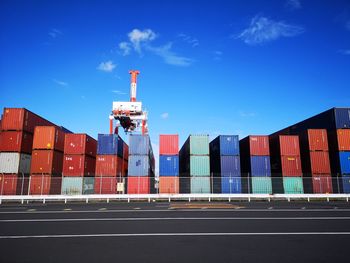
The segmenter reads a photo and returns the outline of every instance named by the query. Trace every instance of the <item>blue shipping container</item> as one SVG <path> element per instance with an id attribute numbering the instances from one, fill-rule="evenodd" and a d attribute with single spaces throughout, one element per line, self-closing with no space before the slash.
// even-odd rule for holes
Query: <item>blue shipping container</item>
<path id="1" fill-rule="evenodd" d="M 159 175 L 162 176 L 179 176 L 179 156 L 177 155 L 160 155 L 159 158 Z"/>
<path id="2" fill-rule="evenodd" d="M 270 177 L 271 175 L 270 157 L 268 156 L 252 156 L 250 157 L 251 163 L 251 176 Z"/>
<path id="3" fill-rule="evenodd" d="M 220 160 L 221 168 L 221 176 L 230 176 L 237 177 L 241 176 L 240 163 L 240 157 L 238 156 L 221 156 Z"/>
<path id="4" fill-rule="evenodd" d="M 147 155 L 153 150 L 151 150 L 150 139 L 148 135 L 138 135 L 130 134 L 129 139 L 129 155 Z"/>
<path id="5" fill-rule="evenodd" d="M 123 157 L 123 147 L 124 143 L 123 141 L 118 135 L 114 134 L 98 134 L 98 143 L 97 154 L 100 155 L 117 155 L 121 157 Z"/>
<path id="6" fill-rule="evenodd" d="M 238 135 L 221 135 L 216 138 L 210 143 L 210 154 L 217 155 L 239 155 L 239 140 Z"/>
<path id="7" fill-rule="evenodd" d="M 348 108 L 336 108 L 335 111 L 335 117 L 336 127 L 337 129 L 344 128 L 350 128 L 350 109 Z"/>
<path id="8" fill-rule="evenodd" d="M 342 177 L 343 193 L 350 193 L 350 175 L 343 175 Z"/>
<path id="9" fill-rule="evenodd" d="M 151 177 L 151 169 L 150 165 L 149 156 L 147 155 L 129 155 L 128 166 L 128 176 L 147 176 Z"/>
<path id="10" fill-rule="evenodd" d="M 223 176 L 225 177 L 221 177 L 221 193 L 240 193 L 242 192 L 241 183 L 241 177 L 237 177 Z"/>
<path id="11" fill-rule="evenodd" d="M 341 171 L 342 174 L 350 174 L 350 152 L 339 152 L 340 163 Z"/>

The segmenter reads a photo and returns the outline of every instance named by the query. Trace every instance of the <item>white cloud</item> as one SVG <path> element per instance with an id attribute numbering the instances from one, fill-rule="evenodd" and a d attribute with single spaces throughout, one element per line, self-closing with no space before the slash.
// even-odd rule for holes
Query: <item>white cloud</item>
<path id="1" fill-rule="evenodd" d="M 61 86 L 65 86 L 64 87 L 68 86 L 68 82 L 67 84 L 66 82 L 55 79 L 52 80 L 57 84 Z"/>
<path id="2" fill-rule="evenodd" d="M 112 72 L 116 66 L 112 61 L 108 61 L 104 62 L 101 62 L 97 68 L 99 70 L 107 72 Z"/>
<path id="3" fill-rule="evenodd" d="M 155 39 L 158 36 L 150 29 L 146 29 L 142 31 L 138 29 L 134 29 L 128 34 L 129 40 L 133 46 L 135 51 L 139 53 L 141 53 L 141 44 L 149 42 Z"/>
<path id="4" fill-rule="evenodd" d="M 119 90 L 112 90 L 112 92 L 120 95 L 125 95 L 128 94 Z"/>
<path id="5" fill-rule="evenodd" d="M 247 28 L 236 37 L 242 40 L 249 45 L 254 45 L 261 44 L 265 42 L 269 42 L 277 39 L 283 37 L 293 37 L 298 35 L 304 32 L 303 28 L 299 26 L 287 24 L 282 21 L 275 21 L 263 16 L 258 15 L 253 17 L 250 24 L 248 28 Z"/>
<path id="6" fill-rule="evenodd" d="M 213 51 L 214 56 L 214 60 L 221 60 L 223 53 L 224 52 L 220 51 L 216 50 L 217 51 Z"/>
<path id="7" fill-rule="evenodd" d="M 192 59 L 178 55 L 171 50 L 172 46 L 172 42 L 167 44 L 163 46 L 155 47 L 148 46 L 147 49 L 153 53 L 159 56 L 163 59 L 166 64 L 178 66 L 187 66 L 191 65 L 194 61 Z"/>
<path id="8" fill-rule="evenodd" d="M 185 42 L 189 44 L 193 47 L 195 47 L 199 45 L 199 43 L 198 39 L 188 35 L 182 33 L 177 36 L 182 39 Z"/>
<path id="9" fill-rule="evenodd" d="M 54 28 L 50 30 L 48 34 L 53 38 L 55 38 L 61 35 L 63 35 L 63 33 L 59 30 Z"/>
<path id="10" fill-rule="evenodd" d="M 242 117 L 255 117 L 256 115 L 257 114 L 253 112 L 239 111 L 239 116 Z"/>
<path id="11" fill-rule="evenodd" d="M 289 10 L 294 10 L 301 9 L 302 5 L 301 7 L 301 4 L 299 0 L 287 0 L 285 4 L 286 8 L 291 9 Z"/>
<path id="12" fill-rule="evenodd" d="M 120 44 L 119 42 L 119 47 L 122 51 L 123 52 L 123 56 L 126 56 L 130 54 L 131 48 L 129 43 L 127 42 L 121 42 Z"/>
<path id="13" fill-rule="evenodd" d="M 344 55 L 350 55 L 350 49 L 346 50 L 339 50 L 339 54 L 340 53 Z"/>
<path id="14" fill-rule="evenodd" d="M 169 113 L 165 112 L 166 113 L 163 113 L 160 115 L 162 119 L 167 119 L 169 117 Z"/>

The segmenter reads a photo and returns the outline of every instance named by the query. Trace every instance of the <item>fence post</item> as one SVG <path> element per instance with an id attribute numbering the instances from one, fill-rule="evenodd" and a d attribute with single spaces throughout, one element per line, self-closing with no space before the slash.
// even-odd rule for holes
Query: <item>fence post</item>
<path id="1" fill-rule="evenodd" d="M 41 188 L 41 196 L 43 193 L 43 184 L 44 176 L 42 172 Z"/>
<path id="2" fill-rule="evenodd" d="M 250 177 L 248 172 L 247 174 L 247 178 L 248 190 L 248 194 L 250 194 L 251 193 L 250 188 Z M 250 203 L 250 200 L 249 201 Z"/>
<path id="3" fill-rule="evenodd" d="M 22 180 L 21 191 L 21 195 L 23 195 L 24 181 L 24 174 L 22 171 Z M 22 200 L 22 205 L 23 203 L 23 198 Z"/>
<path id="4" fill-rule="evenodd" d="M 3 195 L 3 191 L 4 181 L 5 177 L 3 173 L 2 175 L 2 179 L 3 177 L 1 191 L 1 195 Z"/>
<path id="5" fill-rule="evenodd" d="M 339 175 L 337 172 L 337 178 L 336 176 L 337 180 L 337 185 L 338 193 L 340 193 L 340 189 L 339 180 Z"/>

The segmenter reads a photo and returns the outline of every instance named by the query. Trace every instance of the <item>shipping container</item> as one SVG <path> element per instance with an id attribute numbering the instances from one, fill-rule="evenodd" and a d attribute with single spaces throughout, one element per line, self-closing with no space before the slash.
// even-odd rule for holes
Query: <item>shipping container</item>
<path id="1" fill-rule="evenodd" d="M 185 142 L 180 151 L 180 155 L 187 155 L 185 156 L 192 155 L 209 155 L 209 135 L 190 135 L 186 141 Z"/>
<path id="2" fill-rule="evenodd" d="M 82 155 L 85 154 L 94 157 L 96 156 L 97 146 L 97 141 L 91 137 L 86 134 L 66 134 L 65 136 L 65 140 L 64 153 L 67 154 L 78 154 Z"/>
<path id="3" fill-rule="evenodd" d="M 122 176 L 128 176 L 128 161 L 124 160 L 123 165 Z"/>
<path id="4" fill-rule="evenodd" d="M 262 156 L 266 156 L 270 155 L 269 144 L 269 137 L 267 136 L 248 136 L 238 142 L 240 143 L 240 149 L 241 155 L 243 154 L 244 156 L 253 155 Z"/>
<path id="5" fill-rule="evenodd" d="M 219 156 L 224 155 L 235 156 L 240 154 L 239 149 L 239 139 L 238 135 L 220 135 L 210 142 L 209 147 L 210 145 L 210 156 Z"/>
<path id="6" fill-rule="evenodd" d="M 127 193 L 130 194 L 149 194 L 154 192 L 154 177 L 153 179 L 149 177 L 140 177 L 134 176 L 132 177 L 128 177 L 127 189 Z"/>
<path id="7" fill-rule="evenodd" d="M 159 154 L 162 155 L 178 155 L 179 153 L 179 136 L 177 135 L 160 135 L 159 138 Z"/>
<path id="8" fill-rule="evenodd" d="M 196 176 L 190 178 L 190 185 L 191 193 L 201 194 L 202 193 L 211 193 L 211 190 L 210 185 L 211 185 L 210 181 L 210 177 L 202 176 Z"/>
<path id="9" fill-rule="evenodd" d="M 95 175 L 95 171 L 96 159 L 90 156 L 86 155 L 73 155 L 65 154 L 63 160 L 63 176 L 67 176 L 71 177 L 75 176 L 78 177 L 89 176 L 93 176 Z"/>
<path id="10" fill-rule="evenodd" d="M 115 134 L 98 134 L 97 154 L 100 155 L 117 155 L 123 158 L 123 150 L 124 142 L 119 135 Z"/>
<path id="11" fill-rule="evenodd" d="M 177 176 L 159 176 L 159 194 L 178 194 L 179 192 L 179 177 Z"/>
<path id="12" fill-rule="evenodd" d="M 123 165 L 123 160 L 122 158 L 115 155 L 98 155 L 96 159 L 96 176 L 114 177 L 116 176 L 120 177 L 121 176 L 125 176 L 122 169 Z"/>
<path id="13" fill-rule="evenodd" d="M 45 174 L 61 176 L 62 172 L 63 164 L 63 153 L 58 151 L 52 150 L 33 150 L 32 155 L 30 174 Z"/>
<path id="14" fill-rule="evenodd" d="M 302 169 L 300 156 L 281 156 L 281 172 L 282 176 L 286 176 L 295 177 L 302 176 Z"/>
<path id="15" fill-rule="evenodd" d="M 341 169 L 342 174 L 346 174 L 350 175 L 350 151 L 346 152 L 339 152 L 339 156 Z"/>
<path id="16" fill-rule="evenodd" d="M 124 160 L 128 160 L 129 156 L 129 147 L 124 141 L 123 148 L 123 158 Z"/>
<path id="17" fill-rule="evenodd" d="M 152 170 L 151 165 L 151 160 L 150 160 L 148 155 L 129 155 L 128 166 L 128 175 L 131 176 L 143 176 L 150 177 L 154 176 L 154 170 Z"/>
<path id="18" fill-rule="evenodd" d="M 63 177 L 53 177 L 50 175 L 31 175 L 30 177 L 29 194 L 32 195 L 47 195 L 52 194 L 56 195 L 61 194 L 62 178 Z"/>
<path id="19" fill-rule="evenodd" d="M 81 195 L 83 191 L 83 178 L 81 177 L 63 177 L 62 180 L 62 192 L 61 190 L 62 195 Z"/>
<path id="20" fill-rule="evenodd" d="M 4 108 L 4 111 L 2 121 L 2 129 L 6 131 L 25 131 L 30 133 L 34 133 L 34 130 L 35 126 L 54 126 L 54 124 L 26 109 L 22 108 Z"/>
<path id="21" fill-rule="evenodd" d="M 12 174 L 5 174 L 7 175 L 0 174 L 0 195 L 27 195 L 28 193 L 29 181 L 29 177 L 23 177 L 22 175 Z"/>
<path id="22" fill-rule="evenodd" d="M 190 156 L 190 176 L 210 176 L 210 163 L 209 156 L 203 156 L 197 155 L 199 156 Z"/>
<path id="23" fill-rule="evenodd" d="M 284 177 L 283 179 L 283 183 L 284 193 L 287 194 L 302 194 L 304 193 L 303 184 L 303 178 L 301 177 Z"/>
<path id="24" fill-rule="evenodd" d="M 349 194 L 350 192 L 350 175 L 343 175 L 341 178 L 342 189 L 342 193 L 346 193 Z"/>
<path id="25" fill-rule="evenodd" d="M 95 190 L 95 194 L 116 194 L 117 192 L 117 178 L 115 177 L 103 177 L 95 176 L 95 183 L 94 188 Z"/>
<path id="26" fill-rule="evenodd" d="M 96 193 L 94 192 L 94 188 L 95 178 L 93 177 L 83 177 L 83 194 L 92 194 Z"/>
<path id="27" fill-rule="evenodd" d="M 227 176 L 223 176 L 221 177 L 217 177 L 211 178 L 212 183 L 213 193 L 226 193 L 224 194 L 231 193 L 242 193 L 241 177 Z"/>
<path id="28" fill-rule="evenodd" d="M 338 150 L 341 151 L 350 151 L 350 129 L 338 129 L 337 132 Z"/>
<path id="29" fill-rule="evenodd" d="M 51 150 L 64 151 L 64 148 L 65 134 L 60 128 L 53 126 L 36 126 L 34 131 L 33 144 L 33 149 L 44 149 Z"/>
<path id="30" fill-rule="evenodd" d="M 251 171 L 250 169 L 251 176 L 267 177 L 271 176 L 270 157 L 268 156 L 252 156 L 250 157 Z"/>
<path id="31" fill-rule="evenodd" d="M 350 128 L 350 109 L 348 108 L 336 108 L 334 109 L 335 115 L 335 119 L 336 127 L 337 129 L 344 128 Z"/>
<path id="32" fill-rule="evenodd" d="M 269 136 L 269 141 L 270 153 L 272 159 L 275 155 L 277 157 L 284 156 L 300 156 L 299 136 L 297 135 L 276 135 L 272 136 Z"/>
<path id="33" fill-rule="evenodd" d="M 152 147 L 151 144 L 150 139 L 148 135 L 130 134 L 129 139 L 129 155 L 153 155 Z"/>
<path id="34" fill-rule="evenodd" d="M 329 174 L 331 173 L 329 157 L 329 153 L 327 152 L 318 151 L 316 152 L 310 152 L 310 157 L 311 173 L 314 174 Z"/>
<path id="35" fill-rule="evenodd" d="M 3 152 L 18 152 L 31 154 L 32 152 L 33 139 L 33 135 L 27 132 L 19 131 L 2 131 L 0 134 L 0 151 Z"/>
<path id="36" fill-rule="evenodd" d="M 332 184 L 332 177 L 329 175 L 313 175 L 312 177 L 313 193 L 322 194 L 333 193 Z"/>
<path id="37" fill-rule="evenodd" d="M 0 173 L 10 174 L 14 174 L 27 175 L 30 173 L 31 155 L 27 154 L 16 153 L 0 152 Z"/>
<path id="38" fill-rule="evenodd" d="M 240 161 L 240 156 L 221 155 L 220 154 L 219 159 L 213 158 L 215 157 L 210 156 L 210 163 L 211 175 L 216 177 L 219 176 L 224 176 L 239 177 L 241 176 Z"/>
<path id="39" fill-rule="evenodd" d="M 329 150 L 328 143 L 327 134 L 327 130 L 323 129 L 308 129 L 307 132 L 307 136 L 308 150 L 311 151 L 327 151 Z"/>
<path id="40" fill-rule="evenodd" d="M 179 176 L 179 159 L 178 155 L 160 155 L 159 158 L 159 175 L 162 176 Z"/>
<path id="41" fill-rule="evenodd" d="M 272 194 L 272 182 L 270 177 L 251 177 L 251 185 L 250 187 L 251 193 L 256 194 Z"/>

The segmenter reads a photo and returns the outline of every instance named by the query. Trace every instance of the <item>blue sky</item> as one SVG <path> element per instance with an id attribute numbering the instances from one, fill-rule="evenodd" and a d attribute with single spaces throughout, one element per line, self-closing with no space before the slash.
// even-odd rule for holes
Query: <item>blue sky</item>
<path id="1" fill-rule="evenodd" d="M 149 128 L 153 144 L 157 147 L 159 134 L 179 133 L 181 145 L 190 133 L 209 134 L 213 137 L 219 134 L 268 134 L 334 106 L 350 106 L 350 2 L 345 0 L 319 1 L 294 0 L 268 1 L 136 1 L 2 1 L 0 3 L 0 107 L 25 107 L 48 119 L 73 131 L 87 133 L 96 138 L 98 133 L 108 133 L 108 120 L 113 100 L 129 100 L 129 69 L 140 69 L 137 97 L 149 111 Z"/>

